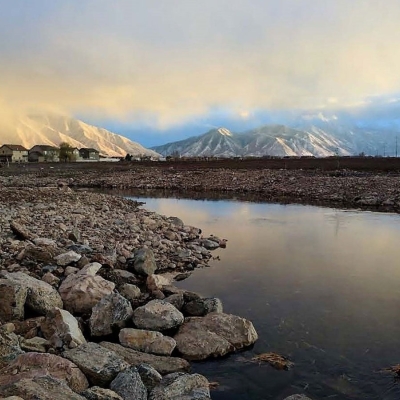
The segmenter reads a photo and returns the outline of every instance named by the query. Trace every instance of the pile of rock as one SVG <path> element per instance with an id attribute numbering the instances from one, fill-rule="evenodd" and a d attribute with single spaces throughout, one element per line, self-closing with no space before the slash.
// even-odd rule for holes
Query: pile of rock
<path id="1" fill-rule="evenodd" d="M 209 384 L 204 376 L 189 373 L 189 361 L 221 356 L 254 343 L 258 337 L 251 321 L 224 313 L 221 301 L 216 298 L 204 298 L 197 294 L 180 289 L 172 284 L 174 277 L 204 263 L 211 257 L 208 248 L 219 247 L 219 238 L 201 238 L 199 229 L 186 226 L 177 218 L 169 218 L 145 211 L 133 202 L 101 194 L 64 192 L 57 189 L 3 189 L 0 194 L 1 259 L 0 272 L 0 396 L 18 396 L 23 399 L 140 399 L 210 399 Z"/>

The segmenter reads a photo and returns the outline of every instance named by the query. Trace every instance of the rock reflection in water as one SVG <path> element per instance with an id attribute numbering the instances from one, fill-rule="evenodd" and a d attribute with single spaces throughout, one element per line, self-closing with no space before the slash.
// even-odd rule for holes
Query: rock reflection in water
<path id="1" fill-rule="evenodd" d="M 343 211 L 316 207 L 228 201 L 205 201 L 139 198 L 146 203 L 145 207 L 163 214 L 178 216 L 188 224 L 204 228 L 205 235 L 214 234 L 228 239 L 227 250 L 216 250 L 215 255 L 221 257 L 211 267 L 195 271 L 191 277 L 178 284 L 186 289 L 200 292 L 206 296 L 216 296 L 222 299 L 225 311 L 240 315 L 253 321 L 260 338 L 252 350 L 219 360 L 195 364 L 194 369 L 219 384 L 213 392 L 213 399 L 239 399 L 243 400 L 280 399 L 294 393 L 304 393 L 314 399 L 332 398 L 345 399 L 400 399 L 400 389 L 391 376 L 378 371 L 400 362 L 400 216 L 396 215 Z M 289 357 L 296 364 L 291 371 L 277 371 L 268 365 L 256 365 L 246 362 L 259 353 L 275 352 Z"/>

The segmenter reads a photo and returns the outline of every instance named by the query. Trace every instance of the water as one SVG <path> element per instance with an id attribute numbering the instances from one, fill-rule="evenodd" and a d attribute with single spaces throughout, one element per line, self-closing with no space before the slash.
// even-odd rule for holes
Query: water
<path id="1" fill-rule="evenodd" d="M 146 208 L 168 216 L 179 216 L 187 224 L 201 227 L 206 235 L 213 234 L 228 239 L 227 249 L 219 249 L 213 253 L 220 256 L 220 261 L 211 261 L 211 268 L 197 269 L 190 278 L 179 283 L 182 288 L 198 292 L 205 296 L 217 296 L 223 301 L 225 311 L 251 319 L 258 332 L 259 340 L 251 349 L 220 359 L 193 364 L 193 370 L 202 373 L 220 385 L 212 393 L 212 399 L 246 400 L 281 399 L 293 393 L 303 393 L 315 399 L 400 399 L 400 385 L 392 375 L 381 371 L 385 368 L 400 363 L 400 215 L 338 210 L 308 206 L 253 203 L 242 201 L 208 201 L 162 198 L 134 198 L 146 202 Z M 251 358 L 256 354 L 272 351 L 288 356 L 296 365 L 289 371 L 278 371 L 269 366 L 251 363 Z"/>

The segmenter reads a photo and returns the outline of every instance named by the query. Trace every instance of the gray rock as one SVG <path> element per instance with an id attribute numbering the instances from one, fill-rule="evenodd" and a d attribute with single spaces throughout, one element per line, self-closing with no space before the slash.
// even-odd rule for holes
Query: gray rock
<path id="1" fill-rule="evenodd" d="M 60 348 L 64 346 L 72 348 L 80 345 L 87 342 L 86 341 L 75 317 L 67 311 L 58 308 L 54 308 L 47 314 L 45 319 L 41 324 L 41 330 L 45 338 L 55 347 Z"/>
<path id="2" fill-rule="evenodd" d="M 0 395 L 5 396 L 19 396 L 26 400 L 55 400 L 53 399 L 62 400 L 85 400 L 85 398 L 72 391 L 66 383 L 62 380 L 56 379 L 50 376 L 44 376 L 31 379 L 22 379 L 13 384 L 0 388 Z"/>
<path id="3" fill-rule="evenodd" d="M 140 297 L 141 296 L 141 292 L 139 288 L 135 285 L 127 283 L 125 283 L 119 288 L 119 292 L 120 292 L 122 296 L 124 296 L 127 300 L 132 301 Z"/>
<path id="4" fill-rule="evenodd" d="M 203 247 L 209 250 L 212 250 L 217 248 L 220 247 L 219 243 L 216 242 L 212 240 L 206 239 L 204 239 L 200 242 Z"/>
<path id="5" fill-rule="evenodd" d="M 59 266 L 66 266 L 74 262 L 78 262 L 81 257 L 81 255 L 71 250 L 69 251 L 61 254 L 55 257 L 54 258 Z"/>
<path id="6" fill-rule="evenodd" d="M 118 328 L 120 329 L 126 326 L 126 322 L 132 317 L 133 311 L 130 302 L 119 294 L 117 293 L 113 293 L 104 297 L 93 307 L 91 316 L 89 321 L 91 333 L 92 336 L 105 336 L 113 333 L 113 328 Z"/>
<path id="7" fill-rule="evenodd" d="M 210 357 L 218 357 L 252 344 L 259 338 L 252 323 L 245 319 L 234 315 L 221 313 L 211 313 L 203 317 L 195 317 L 187 318 L 184 324 L 180 327 L 178 332 L 174 337 L 177 343 L 177 348 L 184 358 L 194 360 L 201 360 Z"/>
<path id="8" fill-rule="evenodd" d="M 14 320 L 22 320 L 24 317 L 24 307 L 28 291 L 27 287 L 21 285 L 6 279 L 0 279 L 0 319 L 4 322 L 8 322 Z"/>
<path id="9" fill-rule="evenodd" d="M 101 388 L 97 386 L 94 386 L 90 388 L 81 393 L 82 396 L 89 400 L 125 400 L 115 392 L 109 389 L 107 389 Z"/>
<path id="10" fill-rule="evenodd" d="M 119 334 L 119 340 L 122 345 L 133 349 L 139 351 L 159 355 L 163 355 L 170 356 L 176 346 L 175 340 L 170 337 L 162 335 L 160 332 L 144 330 L 137 329 L 127 328 L 121 330 Z"/>
<path id="11" fill-rule="evenodd" d="M 25 352 L 20 349 L 19 341 L 17 335 L 12 332 L 12 327 L 2 326 L 0 329 L 0 369 L 7 365 L 11 362 L 19 355 Z M 11 323 L 7 325 L 12 325 Z"/>
<path id="12" fill-rule="evenodd" d="M 52 286 L 47 283 L 32 277 L 22 272 L 16 272 L 12 273 L 5 273 L 4 275 L 6 279 L 17 285 L 28 289 L 26 300 L 26 305 L 39 314 L 44 315 L 55 307 L 63 308 L 63 302 L 59 294 Z"/>
<path id="13" fill-rule="evenodd" d="M 192 316 L 203 316 L 212 312 L 223 313 L 223 308 L 221 300 L 217 298 L 202 298 L 200 299 L 194 300 L 185 304 L 182 311 L 185 315 Z"/>
<path id="14" fill-rule="evenodd" d="M 184 371 L 188 371 L 190 368 L 190 364 L 185 360 L 181 358 L 176 357 L 172 357 L 158 356 L 146 353 L 136 351 L 122 346 L 118 344 L 107 342 L 101 342 L 100 345 L 108 349 L 113 351 L 126 361 L 128 363 L 134 366 L 138 366 L 141 364 L 149 364 L 161 374 L 163 375 L 168 374 L 173 372 Z"/>
<path id="15" fill-rule="evenodd" d="M 163 300 L 153 300 L 145 305 L 134 310 L 133 317 L 133 322 L 137 328 L 144 329 L 162 331 L 180 326 L 184 320 L 183 314 L 171 304 Z"/>
<path id="16" fill-rule="evenodd" d="M 147 276 L 153 274 L 157 269 L 153 251 L 147 248 L 143 248 L 138 250 L 135 254 L 134 263 L 133 267 L 136 273 Z"/>
<path id="17" fill-rule="evenodd" d="M 183 295 L 182 293 L 178 293 L 169 296 L 164 299 L 167 303 L 168 302 L 174 306 L 180 311 L 181 311 L 184 305 L 184 300 Z"/>
<path id="18" fill-rule="evenodd" d="M 63 353 L 63 357 L 69 359 L 79 367 L 93 385 L 104 386 L 108 385 L 117 375 L 117 374 L 128 367 L 130 365 L 127 363 L 113 351 L 106 349 L 98 344 L 89 342 L 74 349 L 68 350 Z"/>
<path id="19" fill-rule="evenodd" d="M 158 372 L 151 366 L 147 364 L 140 364 L 137 368 L 137 369 L 146 388 L 149 393 L 155 386 L 156 386 L 160 383 L 162 379 L 162 375 Z"/>
<path id="20" fill-rule="evenodd" d="M 37 352 L 46 353 L 49 347 L 50 347 L 50 343 L 45 339 L 41 337 L 35 337 L 27 339 L 22 338 L 20 341 L 20 346 L 22 350 L 30 352 Z"/>
<path id="21" fill-rule="evenodd" d="M 81 235 L 79 229 L 75 228 L 74 227 L 70 233 L 69 232 L 68 238 L 74 242 L 79 242 L 81 238 Z"/>
<path id="22" fill-rule="evenodd" d="M 111 390 L 114 390 L 118 394 L 125 400 L 147 400 L 147 390 L 141 379 L 140 375 L 135 367 L 131 367 L 119 373 L 115 379 L 111 382 L 110 386 Z"/>
<path id="23" fill-rule="evenodd" d="M 295 394 L 285 398 L 284 400 L 311 400 L 310 398 L 304 395 L 300 394 Z"/>
<path id="24" fill-rule="evenodd" d="M 175 374 L 166 375 L 160 383 L 150 392 L 149 400 L 193 400 L 197 399 L 201 400 L 210 399 L 209 384 L 208 380 L 204 376 L 197 374 L 173 373 Z"/>

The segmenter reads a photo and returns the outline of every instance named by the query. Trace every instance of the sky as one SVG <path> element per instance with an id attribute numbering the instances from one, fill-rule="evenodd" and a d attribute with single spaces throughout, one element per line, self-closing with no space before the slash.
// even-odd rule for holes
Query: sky
<path id="1" fill-rule="evenodd" d="M 205 132 L 215 126 L 224 125 L 233 130 L 245 129 L 275 120 L 280 115 L 298 110 L 319 109 L 327 110 L 358 107 L 377 95 L 387 99 L 400 94 L 400 2 L 395 0 L 113 0 L 0 0 L 0 120 L 2 125 L 12 124 L 17 115 L 33 112 L 56 112 L 80 118 L 87 122 L 105 127 L 147 145 L 158 144 Z"/>

